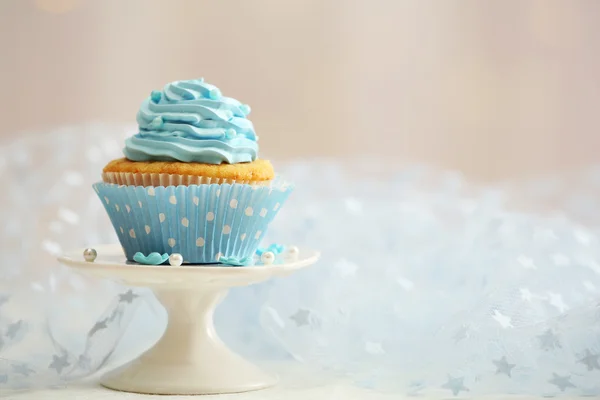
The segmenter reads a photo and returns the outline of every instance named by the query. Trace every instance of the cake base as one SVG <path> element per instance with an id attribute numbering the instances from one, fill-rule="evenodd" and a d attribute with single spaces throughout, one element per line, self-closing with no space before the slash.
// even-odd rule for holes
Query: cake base
<path id="1" fill-rule="evenodd" d="M 298 260 L 267 266 L 232 267 L 218 266 L 150 266 L 134 265 L 127 263 L 119 245 L 95 246 L 99 257 L 93 262 L 86 262 L 83 258 L 83 249 L 73 251 L 58 259 L 64 264 L 86 274 L 118 281 L 131 286 L 150 287 L 168 312 L 168 324 L 165 333 L 155 345 L 136 360 L 105 375 L 101 380 L 102 386 L 121 391 L 149 394 L 182 395 L 217 394 L 244 392 L 271 387 L 277 382 L 277 378 L 266 373 L 230 350 L 217 335 L 213 322 L 213 314 L 216 307 L 226 295 L 229 287 L 244 286 L 278 276 L 286 275 L 317 261 L 319 254 L 313 251 L 301 251 Z"/>

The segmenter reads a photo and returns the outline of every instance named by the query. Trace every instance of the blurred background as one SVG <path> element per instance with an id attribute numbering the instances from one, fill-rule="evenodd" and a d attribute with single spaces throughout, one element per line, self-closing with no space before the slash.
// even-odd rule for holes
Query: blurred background
<path id="1" fill-rule="evenodd" d="M 284 160 L 313 157 L 372 155 L 380 163 L 401 164 L 420 162 L 463 171 L 470 180 L 492 181 L 548 174 L 592 164 L 599 160 L 598 107 L 600 100 L 600 24 L 600 2 L 592 0 L 550 1 L 521 0 L 485 1 L 387 0 L 353 1 L 339 0 L 173 1 L 143 0 L 0 0 L 0 22 L 3 28 L 0 84 L 6 94 L 0 98 L 2 116 L 0 139 L 4 144 L 27 132 L 45 132 L 57 127 L 97 121 L 133 125 L 138 105 L 152 91 L 173 80 L 204 77 L 228 94 L 252 105 L 252 119 L 261 137 L 262 155 Z"/>

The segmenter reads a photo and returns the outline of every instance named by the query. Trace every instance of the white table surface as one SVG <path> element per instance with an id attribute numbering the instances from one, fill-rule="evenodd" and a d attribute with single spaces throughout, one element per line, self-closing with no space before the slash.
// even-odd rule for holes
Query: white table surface
<path id="1" fill-rule="evenodd" d="M 270 364 L 268 370 L 277 371 L 284 377 L 279 384 L 272 388 L 257 391 L 235 394 L 201 396 L 202 399 L 217 400 L 361 400 L 399 400 L 403 399 L 438 400 L 446 400 L 455 398 L 449 391 L 443 390 L 411 397 L 394 393 L 383 393 L 354 386 L 350 381 L 346 381 L 340 378 L 328 378 L 299 367 L 297 363 L 277 363 L 276 365 Z M 84 382 L 74 383 L 65 388 L 57 389 L 48 389 L 15 393 L 3 398 L 18 400 L 71 400 L 114 400 L 157 399 L 163 400 L 178 399 L 190 399 L 191 396 L 171 396 L 167 395 L 153 396 L 115 391 L 102 387 L 98 382 L 98 376 Z M 456 398 L 461 398 L 495 400 L 541 400 L 541 397 L 500 395 L 473 397 L 468 394 Z"/>
<path id="2" fill-rule="evenodd" d="M 280 385 L 270 389 L 237 394 L 201 396 L 203 398 L 213 400 L 327 400 L 398 400 L 404 399 L 439 400 L 453 399 L 451 393 L 427 396 L 411 397 L 388 393 L 380 393 L 343 384 L 331 382 L 331 384 L 315 387 L 303 388 Z M 7 399 L 22 400 L 28 399 L 45 400 L 61 400 L 65 399 L 88 400 L 126 400 L 155 398 L 160 400 L 177 399 L 188 399 L 192 396 L 155 396 L 118 392 L 106 389 L 94 383 L 86 383 L 71 386 L 65 389 L 44 390 L 8 395 Z M 542 397 L 497 395 L 499 396 L 461 397 L 460 398 L 496 400 L 541 400 Z"/>

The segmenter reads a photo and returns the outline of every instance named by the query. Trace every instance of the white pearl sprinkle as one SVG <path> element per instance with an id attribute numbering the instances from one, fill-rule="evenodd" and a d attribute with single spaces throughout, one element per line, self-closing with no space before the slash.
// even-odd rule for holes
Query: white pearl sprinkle
<path id="1" fill-rule="evenodd" d="M 174 253 L 169 256 L 169 264 L 172 266 L 178 267 L 182 265 L 183 262 L 183 258 L 181 254 L 177 253 Z"/>
<path id="2" fill-rule="evenodd" d="M 298 247 L 294 246 L 289 246 L 286 250 L 286 254 L 290 259 L 294 260 L 294 261 L 298 259 L 299 255 L 299 251 Z"/>
<path id="3" fill-rule="evenodd" d="M 85 261 L 90 262 L 96 261 L 95 260 L 97 256 L 97 252 L 95 249 L 91 248 L 86 248 L 83 253 L 83 254 Z"/>
<path id="4" fill-rule="evenodd" d="M 263 264 L 268 265 L 273 264 L 274 260 L 275 260 L 275 256 L 273 252 L 268 251 L 261 254 L 261 262 L 262 260 Z"/>

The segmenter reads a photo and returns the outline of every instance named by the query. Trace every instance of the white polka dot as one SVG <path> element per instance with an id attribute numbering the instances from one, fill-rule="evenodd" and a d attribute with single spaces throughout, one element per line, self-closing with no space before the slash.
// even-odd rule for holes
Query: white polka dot
<path id="1" fill-rule="evenodd" d="M 151 231 L 151 229 L 149 225 L 145 225 L 145 230 L 148 235 Z"/>
<path id="2" fill-rule="evenodd" d="M 245 234 L 247 233 L 244 233 L 240 235 L 240 240 L 243 241 L 244 241 L 247 235 Z"/>
<path id="3" fill-rule="evenodd" d="M 196 241 L 196 246 L 199 247 L 203 247 L 205 243 L 205 240 L 201 237 L 199 237 Z"/>
<path id="4" fill-rule="evenodd" d="M 128 205 L 125 206 L 128 213 L 132 212 L 131 211 L 131 207 Z"/>
<path id="5" fill-rule="evenodd" d="M 245 215 L 248 216 L 252 216 L 253 214 L 253 208 L 251 207 L 247 207 L 245 210 Z"/>
<path id="6" fill-rule="evenodd" d="M 138 201 L 138 204 L 141 209 L 142 207 L 143 206 L 141 201 Z"/>
<path id="7" fill-rule="evenodd" d="M 262 231 L 258 230 L 260 231 L 257 231 L 255 235 L 255 239 L 259 239 L 262 233 Z"/>
<path id="8" fill-rule="evenodd" d="M 218 261 L 219 261 L 219 260 L 223 255 L 223 254 L 219 252 L 219 254 L 218 252 L 215 256 L 215 260 Z"/>
<path id="9" fill-rule="evenodd" d="M 189 221 L 185 216 L 183 219 L 182 217 L 181 223 L 184 227 L 188 227 L 189 225 Z"/>
<path id="10" fill-rule="evenodd" d="M 232 199 L 229 204 L 230 204 L 230 207 L 235 209 L 236 207 L 237 209 L 238 201 L 237 199 Z"/>
<path id="11" fill-rule="evenodd" d="M 120 208 L 118 204 L 115 204 L 115 208 L 117 212 L 120 211 Z"/>
<path id="12" fill-rule="evenodd" d="M 177 198 L 173 195 L 169 197 L 169 201 L 170 203 L 175 205 L 176 203 L 177 205 Z"/>
<path id="13" fill-rule="evenodd" d="M 111 202 L 109 200 L 105 195 L 104 199 L 107 205 L 108 204 Z"/>
<path id="14" fill-rule="evenodd" d="M 277 211 L 280 206 L 280 203 L 276 203 L 273 209 L 275 211 Z"/>
<path id="15" fill-rule="evenodd" d="M 176 244 L 176 240 L 173 238 L 169 238 L 168 240 L 168 244 L 172 249 Z"/>
<path id="16" fill-rule="evenodd" d="M 197 205 L 199 204 L 199 197 L 195 196 L 194 195 L 193 200 L 194 204 Z"/>
<path id="17" fill-rule="evenodd" d="M 212 212 L 208 212 L 206 216 L 206 220 L 209 221 L 213 221 L 215 217 L 214 213 Z"/>
<path id="18" fill-rule="evenodd" d="M 130 229 L 129 232 L 130 237 L 132 238 L 136 238 L 136 234 L 134 230 L 135 229 Z"/>
<path id="19" fill-rule="evenodd" d="M 122 233 L 123 235 L 124 231 L 123 227 L 121 227 L 119 228 L 121 233 Z"/>
<path id="20" fill-rule="evenodd" d="M 161 223 L 165 221 L 166 217 L 164 213 L 160 213 L 159 216 L 159 220 Z"/>
<path id="21" fill-rule="evenodd" d="M 151 196 L 155 196 L 155 191 L 153 187 L 149 187 L 147 190 L 148 195 Z"/>
<path id="22" fill-rule="evenodd" d="M 229 234 L 231 231 L 231 227 L 228 225 L 224 225 L 223 230 L 222 229 L 223 234 Z"/>
<path id="23" fill-rule="evenodd" d="M 261 217 L 265 217 L 267 213 L 267 209 L 266 208 L 262 208 L 259 214 Z"/>
<path id="24" fill-rule="evenodd" d="M 216 192 L 216 197 L 219 197 L 220 195 L 221 190 L 219 188 Z"/>

